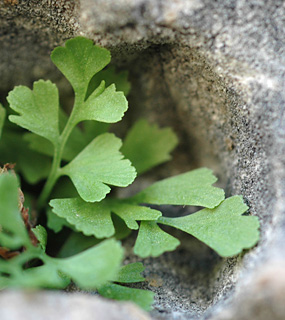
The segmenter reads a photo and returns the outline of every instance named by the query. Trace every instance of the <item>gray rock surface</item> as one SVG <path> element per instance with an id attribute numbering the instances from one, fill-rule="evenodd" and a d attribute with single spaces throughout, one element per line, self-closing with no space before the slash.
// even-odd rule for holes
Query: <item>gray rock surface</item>
<path id="1" fill-rule="evenodd" d="M 1 320 L 75 320 L 79 319 L 86 320 L 117 320 L 121 319 L 130 320 L 150 320 L 149 316 L 134 305 L 130 303 L 122 303 L 106 300 L 97 296 L 92 296 L 80 293 L 66 294 L 50 291 L 41 292 L 33 291 L 4 291 L 0 293 L 0 298 Z"/>
<path id="2" fill-rule="evenodd" d="M 175 173 L 199 166 L 209 166 L 218 174 L 228 194 L 242 194 L 250 207 L 250 213 L 259 216 L 261 223 L 261 240 L 256 248 L 236 258 L 221 260 L 191 238 L 185 239 L 185 247 L 176 253 L 169 253 L 156 260 L 147 259 L 147 276 L 156 275 L 165 285 L 152 288 L 158 293 L 153 317 L 159 319 L 281 319 L 284 307 L 280 298 L 284 292 L 284 283 L 280 280 L 284 272 L 285 210 L 285 96 L 284 92 L 285 78 L 285 3 L 281 0 L 231 0 L 227 1 L 195 0 L 123 0 L 39 1 L 7 0 L 0 3 L 0 69 L 1 73 L 0 90 L 4 93 L 17 83 L 29 84 L 38 77 L 51 78 L 65 87 L 61 77 L 49 61 L 49 53 L 52 48 L 74 35 L 85 35 L 111 50 L 114 63 L 129 70 L 132 83 L 130 100 L 129 122 L 140 116 L 144 116 L 163 125 L 171 125 L 183 139 L 170 173 Z M 160 175 L 170 174 L 168 166 Z"/>

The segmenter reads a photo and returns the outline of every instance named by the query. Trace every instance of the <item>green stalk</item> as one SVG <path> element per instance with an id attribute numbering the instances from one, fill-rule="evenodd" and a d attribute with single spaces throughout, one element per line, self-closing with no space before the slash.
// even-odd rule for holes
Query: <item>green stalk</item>
<path id="1" fill-rule="evenodd" d="M 44 207 L 46 203 L 55 184 L 60 176 L 62 156 L 66 143 L 72 131 L 77 124 L 78 123 L 76 119 L 77 115 L 77 110 L 82 106 L 84 102 L 85 93 L 86 92 L 82 91 L 75 95 L 75 100 L 73 109 L 64 129 L 62 133 L 59 138 L 58 143 L 55 147 L 53 160 L 51 170 L 48 177 L 43 189 L 40 195 L 38 202 L 38 208 L 41 209 Z"/>

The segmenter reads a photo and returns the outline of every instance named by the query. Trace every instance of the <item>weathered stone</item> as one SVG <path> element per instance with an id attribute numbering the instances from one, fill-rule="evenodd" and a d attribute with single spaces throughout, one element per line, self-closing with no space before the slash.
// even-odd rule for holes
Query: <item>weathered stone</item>
<path id="1" fill-rule="evenodd" d="M 45 320 L 79 320 L 77 319 L 87 320 L 149 320 L 148 315 L 131 303 L 122 303 L 106 300 L 97 296 L 92 296 L 81 293 L 75 293 L 71 294 L 48 291 L 43 292 L 33 291 L 4 291 L 0 293 L 0 300 L 1 320 L 24 320 L 22 319 L 36 320 L 40 319 Z"/>
<path id="2" fill-rule="evenodd" d="M 237 297 L 234 305 L 229 308 L 225 308 L 220 310 L 216 310 L 216 315 L 210 318 L 214 320 L 229 320 L 233 319 L 238 320 L 245 320 L 249 319 L 256 320 L 265 320 L 269 319 L 280 320 L 284 320 L 285 310 L 284 300 L 285 290 L 285 268 L 284 261 L 271 261 L 269 265 L 265 264 L 256 272 L 255 276 L 248 284 L 248 286 L 238 287 L 237 290 Z"/>
<path id="3" fill-rule="evenodd" d="M 285 214 L 285 96 L 284 92 L 285 78 L 284 28 L 285 6 L 284 1 L 248 0 L 215 1 L 207 0 L 131 0 L 25 1 L 1 1 L 0 8 L 0 69 L 1 73 L 0 88 L 3 93 L 19 83 L 29 84 L 38 77 L 51 78 L 61 82 L 61 77 L 49 61 L 49 53 L 52 48 L 71 36 L 81 34 L 110 49 L 117 65 L 129 69 L 132 83 L 132 91 L 129 98 L 130 103 L 129 122 L 139 116 L 144 116 L 163 125 L 172 125 L 183 140 L 178 155 L 179 161 L 173 163 L 172 173 L 199 166 L 210 166 L 219 176 L 229 195 L 241 193 L 249 204 L 251 213 L 259 216 L 261 223 L 261 239 L 256 248 L 236 258 L 222 260 L 192 239 L 187 238 L 183 247 L 176 253 L 169 253 L 156 260 L 148 259 L 146 275 L 151 278 L 161 279 L 163 286 L 151 287 L 152 280 L 146 285 L 158 293 L 153 316 L 158 319 L 198 319 L 282 319 L 283 305 L 280 299 L 284 290 L 284 284 L 275 280 L 282 277 L 284 269 Z M 158 175 L 170 174 L 168 167 Z M 262 271 L 264 265 L 272 267 L 266 271 Z M 273 265 L 277 260 L 279 265 L 274 269 Z"/>
<path id="4" fill-rule="evenodd" d="M 43 1 L 24 1 L 20 0 L 12 1 L 7 0 L 0 3 L 0 31 L 1 53 L 0 66 L 1 78 L 0 91 L 10 90 L 16 84 L 31 84 L 31 81 L 40 78 L 58 78 L 59 73 L 54 74 L 55 70 L 50 61 L 49 55 L 55 44 L 59 44 L 73 36 L 77 25 L 76 18 L 72 15 L 78 5 L 78 1 L 53 1 L 49 0 Z"/>

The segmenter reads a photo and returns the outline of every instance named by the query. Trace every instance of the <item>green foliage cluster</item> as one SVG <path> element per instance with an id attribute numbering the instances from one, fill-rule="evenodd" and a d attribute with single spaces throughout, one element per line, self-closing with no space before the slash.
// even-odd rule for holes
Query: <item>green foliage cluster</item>
<path id="1" fill-rule="evenodd" d="M 66 227 L 72 230 L 56 258 L 46 254 L 47 231 L 39 224 L 33 231 L 38 240 L 37 247 L 32 244 L 20 214 L 18 204 L 18 180 L 13 173 L 0 174 L 0 246 L 12 251 L 19 250 L 20 254 L 8 260 L 0 259 L 0 286 L 64 288 L 72 281 L 82 289 L 97 290 L 102 296 L 122 300 L 132 300 L 145 309 L 149 309 L 153 299 L 153 292 L 131 288 L 124 284 L 145 281 L 140 274 L 143 270 L 141 262 L 122 266 L 123 248 L 118 240 L 128 236 L 132 230 L 139 230 L 133 252 L 140 257 L 156 257 L 167 251 L 174 250 L 179 244 L 179 240 L 161 229 L 159 225 L 167 225 L 181 230 L 194 236 L 205 243 L 222 256 L 229 257 L 255 245 L 258 239 L 259 224 L 256 217 L 243 215 L 248 209 L 239 195 L 226 199 L 223 190 L 212 185 L 217 181 L 209 169 L 204 168 L 188 172 L 159 181 L 128 198 L 120 199 L 110 194 L 111 186 L 126 187 L 139 175 L 170 159 L 170 153 L 177 144 L 177 138 L 170 128 L 161 129 L 142 119 L 134 124 L 123 141 L 108 131 L 110 124 L 121 120 L 129 105 L 125 97 L 130 88 L 125 71 L 117 73 L 113 68 L 105 68 L 110 61 L 110 53 L 105 49 L 93 45 L 92 41 L 80 37 L 66 41 L 65 46 L 56 48 L 51 55 L 52 61 L 72 85 L 75 97 L 74 105 L 69 116 L 60 108 L 58 89 L 52 82 L 41 80 L 34 83 L 33 89 L 23 86 L 16 87 L 9 94 L 7 99 L 10 107 L 9 124 L 6 120 L 6 110 L 0 105 L 0 162 L 17 162 L 17 170 L 29 184 L 36 184 L 42 180 L 46 181 L 37 201 L 38 211 L 47 213 L 47 227 L 57 233 Z M 200 206 L 205 208 L 188 216 L 173 218 L 163 217 L 161 212 L 147 205 L 170 205 Z M 29 131 L 24 132 L 10 123 L 15 124 Z M 40 262 L 33 266 L 35 260 Z"/>

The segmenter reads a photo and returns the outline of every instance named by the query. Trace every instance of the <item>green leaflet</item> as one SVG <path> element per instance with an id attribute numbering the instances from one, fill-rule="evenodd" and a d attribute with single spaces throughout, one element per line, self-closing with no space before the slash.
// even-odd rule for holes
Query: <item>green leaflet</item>
<path id="1" fill-rule="evenodd" d="M 71 161 L 83 148 L 97 136 L 108 131 L 109 125 L 108 123 L 93 121 L 84 121 L 83 130 L 77 127 L 74 128 L 67 142 L 62 155 L 62 158 L 67 161 Z M 126 95 L 130 89 L 130 84 L 127 80 L 127 71 L 115 72 L 115 68 L 111 67 L 101 71 L 93 77 L 88 88 L 88 98 L 96 89 L 104 79 L 108 87 L 114 83 L 118 91 L 123 91 Z M 26 133 L 24 139 L 29 142 L 30 148 L 45 155 L 52 156 L 54 152 L 52 144 L 44 138 L 30 133 Z M 63 130 L 69 117 L 60 109 L 59 116 L 59 121 L 60 129 Z M 120 92 L 119 94 L 124 106 L 123 109 L 125 111 L 127 101 L 121 98 L 122 94 Z M 111 105 L 112 101 L 107 100 L 107 105 Z M 108 110 L 113 112 L 110 117 L 114 117 L 114 110 Z M 112 118 L 108 118 L 106 122 L 110 122 Z M 90 114 L 88 114 L 86 118 L 90 118 Z M 96 105 L 98 105 L 98 101 L 95 100 Z M 102 109 L 102 105 L 98 106 Z M 122 114 L 118 117 L 121 118 Z M 90 104 L 91 99 L 88 103 Z M 94 108 L 93 104 L 92 108 Z"/>
<path id="2" fill-rule="evenodd" d="M 71 232 L 67 239 L 64 243 L 59 252 L 57 256 L 58 258 L 62 258 L 69 257 L 73 255 L 77 254 L 101 242 L 102 241 L 92 236 L 86 236 L 80 232 Z M 119 218 L 115 214 L 112 218 L 115 229 L 114 237 L 119 240 L 128 236 L 131 230 L 126 227 L 121 224 L 123 223 L 118 223 Z M 62 218 L 58 217 L 58 219 L 62 219 L 64 221 L 68 224 L 66 220 Z M 75 229 L 75 227 L 69 224 L 69 227 Z M 53 212 L 52 214 L 57 217 Z"/>
<path id="3" fill-rule="evenodd" d="M 158 199 L 161 204 L 177 204 L 213 206 L 219 204 L 224 198 L 224 193 L 222 189 L 212 187 L 211 184 L 217 180 L 208 169 L 200 169 L 181 175 L 160 181 L 149 187 L 130 199 L 121 200 L 111 199 L 95 204 L 88 204 L 79 199 L 57 199 L 50 202 L 54 212 L 60 217 L 64 218 L 82 232 L 86 235 L 93 235 L 98 238 L 109 237 L 115 233 L 111 219 L 111 212 L 113 212 L 125 221 L 126 225 L 131 229 L 138 230 L 138 225 L 136 221 L 149 221 L 156 220 L 162 215 L 159 211 L 143 206 L 137 205 L 141 202 L 158 203 Z M 158 234 L 165 234 L 158 226 L 157 231 L 162 231 Z M 172 194 L 180 196 L 177 200 Z M 85 167 L 85 162 L 78 166 Z M 148 201 L 156 198 L 157 202 Z M 190 190 L 183 190 L 188 186 Z M 199 190 L 204 193 L 201 196 Z M 97 156 L 101 152 L 96 152 Z M 86 175 L 92 170 L 90 169 L 86 174 Z M 96 225 L 97 218 L 99 223 Z M 201 179 L 197 179 L 200 175 Z M 113 166 L 108 165 L 108 168 Z M 164 191 L 163 186 L 165 187 L 165 193 Z M 73 172 L 76 167 L 74 166 Z"/>
<path id="4" fill-rule="evenodd" d="M 98 291 L 102 296 L 113 299 L 121 300 L 132 301 L 138 305 L 142 308 L 146 310 L 151 310 L 151 306 L 153 303 L 154 297 L 154 293 L 150 291 L 146 290 L 136 289 L 123 286 L 113 283 L 108 283 L 98 289 Z M 121 267 L 115 278 L 113 278 L 113 282 L 126 284 L 140 282 L 145 281 L 145 278 L 140 275 L 144 271 L 144 267 L 142 263 L 132 263 Z"/>
<path id="5" fill-rule="evenodd" d="M 125 222 L 125 221 L 115 214 L 113 214 L 112 217 L 113 223 L 115 228 L 115 232 L 114 236 L 117 240 L 121 240 L 124 239 L 129 236 L 132 232 L 132 230 L 128 228 Z"/>
<path id="6" fill-rule="evenodd" d="M 116 284 L 110 283 L 99 288 L 98 291 L 101 295 L 107 298 L 125 301 L 131 301 L 135 303 L 141 307 L 143 309 L 147 310 L 147 311 L 151 310 L 151 306 L 153 303 L 154 296 L 155 294 L 153 292 L 146 290 L 131 288 L 130 288 Z"/>
<path id="7" fill-rule="evenodd" d="M 125 187 L 132 183 L 136 175 L 135 169 L 131 165 L 130 160 L 123 159 L 123 155 L 119 151 L 121 144 L 121 140 L 117 138 L 112 134 L 107 133 L 101 135 L 93 140 L 79 155 L 61 170 L 61 174 L 68 175 L 73 182 L 80 196 L 86 201 L 93 202 L 102 200 L 111 189 L 107 184 L 118 186 Z"/>
<path id="8" fill-rule="evenodd" d="M 28 149 L 26 149 L 22 146 L 17 148 L 18 152 L 18 157 L 17 166 L 23 174 L 27 182 L 32 183 L 30 184 L 35 184 L 47 177 L 51 167 L 51 160 L 40 154 Z M 21 149 L 23 150 L 23 153 L 19 154 Z"/>
<path id="9" fill-rule="evenodd" d="M 18 132 L 10 130 L 5 130 L 0 141 L 0 145 L 1 163 L 16 163 L 16 168 L 17 172 L 21 172 L 28 183 L 34 184 L 47 177 L 49 173 L 51 165 L 51 160 L 43 155 L 40 154 L 28 148 L 28 143 L 22 138 L 22 132 Z M 48 140 L 42 139 L 48 142 Z"/>
<path id="10" fill-rule="evenodd" d="M 72 256 L 92 247 L 97 244 L 101 242 L 93 236 L 88 237 L 79 232 L 72 232 L 64 243 L 59 252 L 57 256 L 59 258 L 64 258 Z"/>
<path id="11" fill-rule="evenodd" d="M 60 217 L 64 218 L 71 224 L 75 226 L 78 231 L 82 231 L 86 236 L 93 235 L 97 238 L 102 238 L 111 237 L 115 232 L 115 231 L 111 217 L 111 212 L 109 206 L 105 205 L 104 201 L 97 203 L 90 203 L 86 202 L 79 198 L 75 198 L 71 199 L 61 199 L 51 200 L 49 204 L 53 207 L 53 211 Z"/>
<path id="12" fill-rule="evenodd" d="M 166 251 L 171 251 L 175 250 L 180 243 L 180 241 L 162 230 L 157 226 L 156 222 L 148 221 L 142 221 L 140 227 L 140 228 L 134 249 L 134 253 L 143 258 L 151 256 L 156 257 L 160 255 Z"/>
<path id="13" fill-rule="evenodd" d="M 85 138 L 87 142 L 87 144 L 91 142 L 94 138 L 104 133 L 108 132 L 110 125 L 109 123 L 100 122 L 94 121 L 87 121 L 89 120 L 82 122 L 82 125 L 84 129 L 83 133 Z"/>
<path id="14" fill-rule="evenodd" d="M 1 104 L 0 102 L 0 138 L 1 140 L 2 130 L 4 125 L 6 114 L 6 112 L 4 108 Z"/>
<path id="15" fill-rule="evenodd" d="M 141 221 L 139 232 L 134 249 L 134 252 L 141 257 L 154 256 L 158 256 L 164 252 L 173 250 L 179 245 L 179 241 L 158 227 L 156 222 L 168 225 L 174 227 L 191 234 L 208 245 L 215 250 L 222 256 L 231 256 L 240 252 L 244 249 L 252 246 L 258 241 L 258 222 L 257 218 L 241 216 L 247 208 L 243 203 L 240 197 L 233 197 L 224 201 L 217 207 L 213 209 L 204 209 L 196 213 L 186 217 L 176 218 L 168 218 L 162 217 L 159 211 L 136 204 L 135 201 L 142 198 L 135 196 L 133 198 L 124 200 L 114 199 L 109 199 L 96 203 L 87 203 L 78 198 L 70 199 L 60 199 L 52 200 L 50 204 L 53 208 L 53 211 L 60 217 L 67 219 L 68 222 L 86 235 L 93 235 L 98 238 L 109 237 L 115 234 L 111 213 L 114 213 L 124 220 L 128 228 L 136 230 L 138 227 L 137 221 Z M 203 205 L 214 205 L 214 194 L 219 201 L 224 194 L 210 185 L 214 180 L 210 170 L 204 169 L 194 171 L 196 173 L 201 170 L 204 175 L 201 179 L 207 187 L 199 186 L 203 190 L 209 190 L 208 194 L 203 196 Z M 193 203 L 197 204 L 194 197 L 197 193 L 196 189 L 192 190 L 190 188 L 188 196 L 185 202 L 192 198 Z M 171 193 L 166 193 L 162 196 L 167 204 L 173 199 Z M 152 195 L 148 192 L 141 191 L 139 195 L 143 193 L 148 196 Z M 177 183 L 175 192 L 179 191 L 179 186 Z M 156 190 L 154 187 L 152 191 L 155 197 Z M 187 174 L 182 175 L 184 177 L 191 176 Z M 158 185 L 160 189 L 160 182 L 153 185 Z M 181 176 L 178 175 L 178 182 Z M 151 189 L 151 186 L 145 190 Z M 175 179 L 175 177 L 169 179 Z"/>
<path id="16" fill-rule="evenodd" d="M 33 86 L 33 90 L 23 86 L 15 87 L 9 94 L 7 98 L 11 108 L 21 115 L 12 115 L 8 117 L 10 121 L 34 133 L 47 139 L 52 142 L 54 146 L 58 143 L 59 133 L 59 123 L 58 118 L 59 100 L 57 87 L 49 81 L 38 80 L 40 81 L 35 82 Z"/>
<path id="17" fill-rule="evenodd" d="M 44 251 L 46 250 L 47 240 L 47 233 L 46 229 L 42 226 L 41 225 L 37 225 L 36 227 L 32 229 L 32 230 L 36 237 L 39 242 L 40 245 Z"/>
<path id="18" fill-rule="evenodd" d="M 115 278 L 113 278 L 114 283 L 115 282 L 124 283 L 133 283 L 145 281 L 145 278 L 141 276 L 141 274 L 144 270 L 145 269 L 142 263 L 138 262 L 134 263 L 133 263 L 125 265 L 126 266 L 121 267 Z"/>
<path id="19" fill-rule="evenodd" d="M 23 246 L 29 245 L 30 241 L 22 219 L 19 213 L 18 202 L 18 183 L 17 179 L 14 175 L 7 173 L 3 174 L 0 174 L 0 227 L 0 246 L 6 247 L 12 249 L 18 249 Z"/>
<path id="20" fill-rule="evenodd" d="M 0 175 L 0 238 L 0 245 L 9 249 L 15 250 L 24 246 L 26 250 L 7 262 L 0 259 L 0 289 L 6 286 L 29 287 L 40 287 L 63 288 L 69 283 L 71 278 L 79 287 L 86 289 L 94 289 L 114 279 L 120 269 L 120 265 L 123 257 L 123 250 L 118 242 L 112 239 L 106 241 L 79 254 L 65 259 L 51 258 L 45 254 L 44 249 L 46 242 L 46 234 L 44 228 L 38 226 L 33 230 L 40 242 L 40 246 L 34 247 L 31 243 L 19 211 L 18 204 L 18 186 L 17 179 L 13 174 L 6 173 Z M 43 262 L 43 266 L 25 269 L 22 268 L 32 259 L 38 259 Z"/>
<path id="21" fill-rule="evenodd" d="M 63 289 L 70 284 L 71 280 L 60 272 L 58 271 L 56 267 L 50 264 L 46 265 L 28 269 L 24 271 L 20 280 L 18 278 L 16 283 L 15 281 L 15 286 L 19 287 L 30 288 L 28 287 L 35 288 L 42 288 L 59 289 Z"/>
<path id="22" fill-rule="evenodd" d="M 161 212 L 144 206 L 140 206 L 138 202 L 147 202 L 141 199 L 148 200 L 158 199 L 164 204 L 177 204 L 172 193 L 179 194 L 180 191 L 184 197 L 178 198 L 179 204 L 210 205 L 218 204 L 224 197 L 223 190 L 210 186 L 216 179 L 208 169 L 200 169 L 160 181 L 151 186 L 132 198 L 123 200 L 117 199 L 107 199 L 98 203 L 87 203 L 78 198 L 70 199 L 57 199 L 50 202 L 54 212 L 60 217 L 65 219 L 79 231 L 83 232 L 86 235 L 93 235 L 98 238 L 111 237 L 115 232 L 111 216 L 112 212 L 124 220 L 128 228 L 136 230 L 139 228 L 137 221 L 141 221 L 138 237 L 134 248 L 134 252 L 141 257 L 154 256 L 158 256 L 164 252 L 174 250 L 179 244 L 178 240 L 162 230 L 157 225 L 155 221 L 161 217 Z M 186 185 L 189 187 L 188 192 L 184 191 Z M 199 196 L 199 190 L 204 193 Z M 165 189 L 164 193 L 163 190 L 162 185 Z M 144 194 L 144 198 L 140 197 Z"/>
<path id="23" fill-rule="evenodd" d="M 149 208 L 144 206 L 140 206 L 136 204 L 130 203 L 126 201 L 115 200 L 111 202 L 111 210 L 116 214 L 122 219 L 124 220 L 126 224 L 130 229 L 137 230 L 139 227 L 136 221 L 151 220 L 156 220 L 162 215 L 160 211 Z"/>
<path id="24" fill-rule="evenodd" d="M 7 287 L 24 288 L 43 288 L 62 289 L 66 287 L 70 282 L 70 278 L 62 277 L 57 270 L 57 269 L 49 265 L 45 265 L 24 270 L 22 270 L 19 266 L 18 270 L 19 274 L 13 272 L 16 270 L 12 270 L 10 261 L 5 263 L 10 267 L 9 272 L 5 272 L 3 266 L 0 262 L 0 290 Z M 1 276 L 1 272 L 4 272 L 4 276 Z M 16 267 L 14 262 L 13 267 Z M 6 276 L 9 275 L 9 277 Z"/>
<path id="25" fill-rule="evenodd" d="M 138 174 L 141 174 L 150 169 L 158 165 L 171 159 L 170 152 L 176 147 L 178 140 L 173 131 L 169 128 L 160 129 L 157 125 L 151 125 L 145 120 L 140 120 L 129 130 L 122 147 L 121 151 L 125 156 L 128 159 L 132 162 L 132 164 L 136 169 Z"/>
<path id="26" fill-rule="evenodd" d="M 103 242 L 98 245 L 69 258 L 61 259 L 53 259 L 52 261 L 60 271 L 69 277 L 80 287 L 86 289 L 92 289 L 100 287 L 109 280 L 115 277 L 115 276 L 119 270 L 123 255 L 123 250 L 119 243 L 112 239 Z"/>
<path id="27" fill-rule="evenodd" d="M 88 144 L 84 138 L 83 134 L 80 132 L 79 128 L 75 127 L 71 134 L 70 138 L 67 143 L 65 147 L 62 155 L 62 159 L 66 161 L 70 161 Z M 24 134 L 24 140 L 28 142 L 31 149 L 47 156 L 52 157 L 53 155 L 53 147 L 49 141 L 41 137 L 30 133 Z"/>
<path id="28" fill-rule="evenodd" d="M 170 128 L 159 129 L 156 125 L 151 126 L 144 120 L 139 120 L 128 133 L 121 149 L 121 151 L 132 164 L 140 174 L 148 170 L 157 165 L 170 159 L 169 153 L 171 152 L 177 143 L 177 138 Z M 106 132 L 107 127 L 106 123 L 91 121 L 85 121 L 83 131 L 76 127 L 75 127 L 68 140 L 63 153 L 62 158 L 67 161 L 71 161 L 89 142 L 102 133 Z M 34 134 L 28 133 L 24 135 L 24 140 L 29 142 L 29 145 L 31 149 L 49 156 L 53 156 L 53 148 L 49 141 Z M 142 136 L 141 132 L 145 133 Z"/>
<path id="29" fill-rule="evenodd" d="M 56 267 L 50 264 L 47 264 L 42 266 L 31 268 L 25 270 L 21 270 L 21 275 L 11 273 L 11 275 L 9 278 L 3 277 L 6 283 L 1 286 L 1 279 L 0 282 L 0 289 L 6 287 L 6 286 L 20 288 L 44 288 L 59 289 L 63 289 L 70 283 L 70 279 L 60 274 L 56 268 Z M 0 275 L 2 269 L 0 264 Z M 11 262 L 7 264 L 11 264 Z"/>
<path id="30" fill-rule="evenodd" d="M 89 97 L 78 111 L 76 117 L 76 123 L 80 122 L 84 120 L 94 120 L 107 123 L 113 123 L 117 122 L 121 120 L 125 112 L 128 108 L 128 103 L 123 93 L 124 92 L 117 92 L 114 84 L 110 85 L 109 87 L 104 90 L 104 82 L 102 87 L 97 88 Z M 97 93 L 98 88 L 99 89 L 101 90 Z"/>
<path id="31" fill-rule="evenodd" d="M 258 230 L 259 226 L 258 217 L 246 216 L 241 215 L 249 208 L 244 204 L 241 196 L 234 196 L 225 200 L 216 209 L 204 209 L 188 216 L 176 218 L 160 217 L 157 222 L 174 227 L 190 234 L 197 238 L 209 246 L 222 256 L 225 257 L 229 257 L 238 254 L 244 249 L 250 248 L 257 243 L 259 236 Z"/>
<path id="32" fill-rule="evenodd" d="M 132 200 L 139 203 L 161 204 L 178 205 L 187 205 L 202 206 L 210 208 L 216 207 L 224 198 L 224 191 L 221 189 L 211 185 L 217 181 L 217 178 L 213 175 L 211 170 L 204 168 L 202 168 L 162 180 L 155 183 L 142 191 L 133 197 Z"/>
<path id="33" fill-rule="evenodd" d="M 128 104 L 123 92 L 117 92 L 114 83 L 105 89 L 105 81 L 102 80 L 98 87 L 91 93 L 89 90 L 86 101 L 85 98 L 89 87 L 89 83 L 93 76 L 105 67 L 110 61 L 111 56 L 108 50 L 95 46 L 92 41 L 82 37 L 77 37 L 66 42 L 64 47 L 59 47 L 53 50 L 51 57 L 52 61 L 65 76 L 71 84 L 74 90 L 76 97 L 80 97 L 81 102 L 76 102 L 74 108 L 73 125 L 85 120 L 93 120 L 110 123 L 114 123 L 122 119 L 124 112 L 128 109 Z"/>
<path id="34" fill-rule="evenodd" d="M 82 37 L 76 37 L 65 42 L 65 47 L 58 47 L 54 49 L 51 55 L 51 59 L 56 66 L 61 71 L 71 84 L 75 92 L 76 93 L 82 91 L 86 94 L 89 83 L 92 77 L 106 66 L 110 62 L 111 58 L 109 51 L 94 45 L 92 41 Z"/>
<path id="35" fill-rule="evenodd" d="M 156 220 L 161 216 L 161 212 L 149 208 L 127 203 L 127 202 L 113 199 L 112 201 L 105 200 L 98 203 L 88 203 L 79 198 L 75 198 L 71 199 L 55 199 L 50 201 L 50 205 L 53 207 L 53 211 L 58 216 L 67 220 L 71 224 L 75 226 L 77 230 L 82 232 L 86 235 L 93 235 L 97 238 L 111 237 L 116 232 L 111 217 L 111 212 L 116 213 L 120 218 L 124 220 L 127 225 L 130 229 L 139 229 L 136 220 Z"/>
<path id="36" fill-rule="evenodd" d="M 29 147 L 30 149 L 38 152 L 44 155 L 52 157 L 54 153 L 54 149 L 52 143 L 51 145 L 50 141 L 42 137 L 32 133 L 26 133 L 24 136 L 24 140 L 29 143 Z M 63 157 L 61 157 L 65 160 L 67 160 L 65 155 L 63 152 Z"/>
<path id="37" fill-rule="evenodd" d="M 90 141 L 86 139 L 82 131 L 79 127 L 75 126 L 70 134 L 63 151 L 62 155 L 62 159 L 68 161 L 72 160 Z M 40 153 L 48 156 L 53 157 L 54 153 L 54 148 L 50 141 L 42 137 L 32 133 L 26 133 L 24 136 L 24 140 L 28 142 L 31 149 Z M 60 132 L 63 131 L 68 121 L 68 115 L 61 109 L 59 109 L 59 124 Z"/>
<path id="38" fill-rule="evenodd" d="M 51 209 L 49 208 L 48 207 L 47 214 L 47 227 L 57 233 L 61 231 L 64 226 L 68 227 L 71 229 L 72 229 L 72 225 L 69 224 L 66 219 L 64 219 L 57 215 L 53 213 Z"/>
<path id="39" fill-rule="evenodd" d="M 24 140 L 29 143 L 29 148 L 32 150 L 42 154 L 48 156 L 52 157 L 54 153 L 54 149 L 52 143 L 51 145 L 50 141 L 42 137 L 32 133 L 25 133 L 24 136 Z M 66 160 L 66 157 L 64 153 L 63 155 L 63 159 Z"/>
<path id="40" fill-rule="evenodd" d="M 115 84 L 118 91 L 122 91 L 125 95 L 126 96 L 128 95 L 131 87 L 130 83 L 128 80 L 128 72 L 124 70 L 124 71 L 117 72 L 113 66 L 110 66 L 105 69 L 94 75 L 89 84 L 87 95 L 88 98 L 92 92 L 100 85 L 102 81 L 106 81 L 105 82 L 106 87 L 114 83 Z"/>
<path id="41" fill-rule="evenodd" d="M 79 127 L 75 126 L 66 144 L 62 155 L 62 159 L 66 161 L 70 161 L 75 158 L 77 154 L 83 150 L 93 139 L 99 135 L 108 131 L 109 124 L 93 121 L 84 121 L 83 127 L 85 128 L 82 132 Z M 26 133 L 24 136 L 24 140 L 28 142 L 31 149 L 47 156 L 52 157 L 54 152 L 52 144 L 44 138 L 31 133 Z"/>
<path id="42" fill-rule="evenodd" d="M 81 288 L 86 290 L 95 289 L 103 285 L 108 281 L 114 278 L 120 269 L 120 265 L 123 257 L 123 250 L 119 243 L 112 239 L 105 241 L 98 245 L 78 254 L 68 258 L 61 259 L 48 257 L 40 248 L 31 247 L 26 251 L 27 259 L 25 260 L 23 253 L 5 264 L 0 264 L 0 289 L 1 287 L 1 275 L 5 280 L 5 285 L 21 287 L 34 287 L 63 288 L 67 286 L 71 279 Z M 22 270 L 22 265 L 23 261 L 29 261 L 29 257 L 37 258 L 43 261 L 45 265 L 38 267 L 30 268 L 26 270 Z M 7 278 L 3 277 L 2 273 L 11 275 Z"/>

